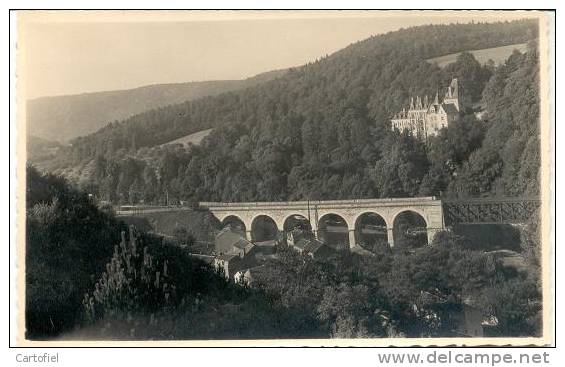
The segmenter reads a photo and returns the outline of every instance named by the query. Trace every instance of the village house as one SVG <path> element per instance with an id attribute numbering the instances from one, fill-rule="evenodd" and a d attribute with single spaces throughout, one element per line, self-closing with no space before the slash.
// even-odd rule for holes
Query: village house
<path id="1" fill-rule="evenodd" d="M 447 127 L 450 123 L 459 119 L 460 106 L 459 103 L 459 87 L 457 79 L 455 77 L 451 82 L 446 92 L 442 102 L 439 101 L 439 95 L 437 92 L 432 103 L 428 103 L 428 96 L 425 96 L 423 100 L 418 95 L 415 101 L 412 96 L 408 110 L 404 108 L 391 119 L 392 129 L 401 131 L 408 130 L 416 137 L 421 140 L 426 140 L 428 137 L 437 135 L 442 128 Z"/>
<path id="2" fill-rule="evenodd" d="M 216 256 L 214 259 L 214 268 L 218 270 L 222 269 L 223 273 L 227 279 L 234 279 L 234 276 L 238 270 L 251 267 L 256 266 L 256 261 L 255 257 L 256 251 L 256 246 L 251 242 L 245 239 L 237 230 L 233 230 L 230 226 L 227 226 L 215 236 L 215 246 Z"/>
<path id="3" fill-rule="evenodd" d="M 242 234 L 228 225 L 221 230 L 215 237 L 215 251 L 217 255 L 226 254 L 237 254 L 241 257 L 245 257 L 247 254 L 251 253 L 254 249 L 254 244 L 243 237 Z"/>
<path id="4" fill-rule="evenodd" d="M 316 260 L 322 260 L 327 258 L 334 253 L 333 249 L 326 245 L 322 242 L 316 239 L 302 238 L 289 247 L 300 253 L 307 255 Z"/>

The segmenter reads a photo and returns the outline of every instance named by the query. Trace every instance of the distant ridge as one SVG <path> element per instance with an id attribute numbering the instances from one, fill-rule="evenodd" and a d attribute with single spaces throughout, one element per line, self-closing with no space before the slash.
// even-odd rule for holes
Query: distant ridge
<path id="1" fill-rule="evenodd" d="M 137 114 L 153 109 L 196 99 L 208 96 L 212 96 L 253 86 L 276 78 L 285 74 L 287 70 L 282 69 L 264 73 L 242 80 L 227 80 L 150 85 L 130 89 L 38 98 L 27 101 L 27 120 L 28 132 L 37 137 L 59 142 L 66 142 L 76 137 L 86 135 L 96 131 L 111 122 L 122 120 Z"/>

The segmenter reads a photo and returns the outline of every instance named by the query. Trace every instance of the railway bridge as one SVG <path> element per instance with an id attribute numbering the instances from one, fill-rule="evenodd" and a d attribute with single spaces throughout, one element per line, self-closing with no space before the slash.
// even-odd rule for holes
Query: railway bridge
<path id="1" fill-rule="evenodd" d="M 259 220 L 267 220 L 274 224 L 278 230 L 286 232 L 290 230 L 299 222 L 306 223 L 315 235 L 333 226 L 340 226 L 347 229 L 348 237 L 348 242 L 351 247 L 357 243 L 356 234 L 359 235 L 359 228 L 361 221 L 365 218 L 370 218 L 370 223 L 367 227 L 370 232 L 372 227 L 374 232 L 382 232 L 390 246 L 394 246 L 394 237 L 393 230 L 398 217 L 406 212 L 420 218 L 430 243 L 437 232 L 443 230 L 445 226 L 442 202 L 434 197 L 413 198 L 369 199 L 318 201 L 270 202 L 230 203 L 206 202 L 201 202 L 200 206 L 208 209 L 223 225 L 234 224 L 246 231 L 247 239 L 254 240 L 257 225 Z"/>
<path id="2" fill-rule="evenodd" d="M 261 222 L 267 222 L 278 232 L 288 232 L 299 226 L 305 227 L 316 236 L 323 235 L 336 230 L 342 234 L 344 243 L 348 243 L 351 247 L 360 242 L 362 236 L 369 234 L 379 236 L 382 242 L 387 242 L 392 248 L 395 244 L 395 234 L 407 232 L 428 238 L 426 242 L 431 243 L 436 233 L 457 224 L 479 225 L 492 224 L 510 224 L 525 223 L 538 214 L 540 203 L 539 198 L 490 198 L 459 200 L 444 200 L 433 197 L 415 197 L 409 198 L 364 199 L 313 201 L 265 202 L 243 202 L 237 203 L 203 202 L 198 203 L 198 207 L 209 210 L 223 225 L 232 224 L 244 231 L 248 240 L 261 241 L 259 230 Z M 153 213 L 184 210 L 192 211 L 194 207 L 142 207 L 133 206 L 117 211 L 118 216 L 139 215 Z M 410 219 L 411 227 L 404 225 L 402 217 Z"/>

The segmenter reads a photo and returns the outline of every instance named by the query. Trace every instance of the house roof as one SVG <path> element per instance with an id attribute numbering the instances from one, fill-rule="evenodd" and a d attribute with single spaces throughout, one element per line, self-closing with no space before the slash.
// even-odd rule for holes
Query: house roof
<path id="1" fill-rule="evenodd" d="M 320 250 L 323 249 L 328 249 L 328 248 L 323 242 L 313 239 L 302 238 L 294 244 L 294 246 L 304 251 L 314 254 Z"/>
<path id="2" fill-rule="evenodd" d="M 243 238 L 241 238 L 241 239 L 233 244 L 233 246 L 239 248 L 239 249 L 243 249 L 247 251 L 251 250 L 255 245 L 249 241 Z"/>
<path id="3" fill-rule="evenodd" d="M 228 225 L 221 229 L 216 235 L 215 238 L 232 237 L 236 237 L 241 238 L 242 234 L 233 228 L 232 229 L 231 225 Z"/>
<path id="4" fill-rule="evenodd" d="M 317 240 L 309 240 L 304 247 L 304 250 L 309 252 L 311 253 L 315 253 L 323 247 L 325 246 L 323 243 Z"/>
<path id="5" fill-rule="evenodd" d="M 219 232 L 215 238 L 216 245 L 219 245 L 224 248 L 233 246 L 241 240 L 245 240 L 243 236 L 240 232 L 234 230 L 229 226 L 227 226 Z"/>

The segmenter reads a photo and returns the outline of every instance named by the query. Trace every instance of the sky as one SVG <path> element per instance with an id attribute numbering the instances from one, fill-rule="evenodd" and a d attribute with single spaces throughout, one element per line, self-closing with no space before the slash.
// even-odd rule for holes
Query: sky
<path id="1" fill-rule="evenodd" d="M 20 20 L 18 35 L 18 51 L 23 51 L 23 67 L 17 76 L 23 76 L 27 99 L 49 96 L 134 88 L 151 84 L 230 79 L 241 79 L 272 70 L 302 65 L 374 35 L 421 24 L 479 21 L 495 21 L 501 18 L 500 14 L 495 15 L 471 13 L 407 12 L 337 12 L 117 12 L 95 13 L 91 12 L 24 14 Z M 521 18 L 523 14 L 511 13 L 510 18 Z"/>

